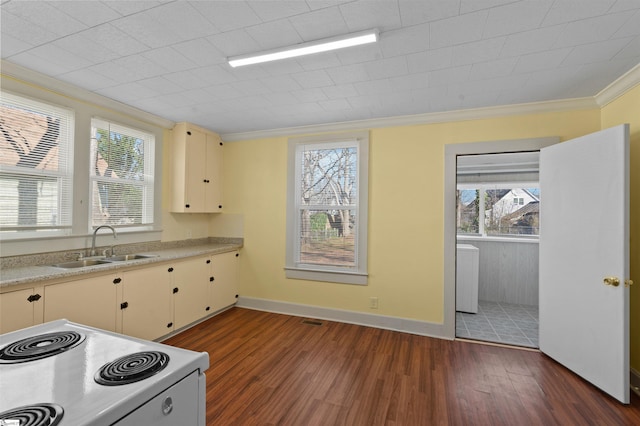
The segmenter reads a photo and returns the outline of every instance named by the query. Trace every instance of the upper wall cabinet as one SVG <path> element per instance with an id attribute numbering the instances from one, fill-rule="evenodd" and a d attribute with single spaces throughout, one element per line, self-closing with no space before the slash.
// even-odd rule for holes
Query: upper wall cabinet
<path id="1" fill-rule="evenodd" d="M 177 123 L 173 130 L 173 138 L 171 146 L 172 186 L 172 198 L 171 211 L 189 213 L 216 213 L 222 211 L 222 181 L 223 143 L 217 134 L 188 123 Z"/>

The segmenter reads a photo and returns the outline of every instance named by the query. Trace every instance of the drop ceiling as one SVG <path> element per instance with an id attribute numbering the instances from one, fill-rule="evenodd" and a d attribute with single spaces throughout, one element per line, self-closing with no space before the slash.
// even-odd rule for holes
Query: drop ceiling
<path id="1" fill-rule="evenodd" d="M 640 63 L 640 0 L 543 0 L 521 1 L 497 0 L 221 1 L 1 1 L 1 55 L 4 60 L 129 105 L 174 122 L 188 121 L 230 136 L 268 130 L 339 123 L 587 97 L 592 97 Z M 294 59 L 233 69 L 226 62 L 226 58 L 374 28 L 380 31 L 379 43 Z"/>

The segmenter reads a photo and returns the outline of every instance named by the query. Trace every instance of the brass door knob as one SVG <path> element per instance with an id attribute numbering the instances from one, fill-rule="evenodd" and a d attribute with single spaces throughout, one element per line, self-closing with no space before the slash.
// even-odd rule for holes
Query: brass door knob
<path id="1" fill-rule="evenodd" d="M 626 281 L 625 279 L 625 287 L 629 287 L 633 285 L 633 281 L 631 279 L 627 279 Z"/>
<path id="2" fill-rule="evenodd" d="M 608 277 L 604 278 L 604 284 L 610 286 L 616 287 L 620 285 L 620 279 L 616 277 Z"/>

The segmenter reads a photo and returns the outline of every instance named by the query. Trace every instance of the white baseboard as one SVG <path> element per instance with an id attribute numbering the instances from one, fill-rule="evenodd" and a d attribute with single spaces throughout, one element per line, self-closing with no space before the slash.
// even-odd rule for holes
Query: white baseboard
<path id="1" fill-rule="evenodd" d="M 631 368 L 630 378 L 630 382 L 632 391 L 636 393 L 639 397 L 640 395 L 640 372 L 636 370 L 633 368 Z"/>
<path id="2" fill-rule="evenodd" d="M 295 316 L 333 321 L 384 329 L 437 338 L 448 339 L 444 331 L 443 324 L 432 323 L 424 321 L 359 312 L 336 309 L 264 299 L 239 296 L 236 306 L 238 307 Z"/>

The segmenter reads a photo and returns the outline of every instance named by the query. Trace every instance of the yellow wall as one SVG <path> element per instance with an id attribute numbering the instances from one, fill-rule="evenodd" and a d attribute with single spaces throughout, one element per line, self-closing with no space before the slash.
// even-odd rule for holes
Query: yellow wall
<path id="1" fill-rule="evenodd" d="M 602 108 L 602 127 L 607 128 L 624 123 L 630 123 L 630 160 L 631 164 L 630 171 L 631 192 L 630 197 L 630 216 L 631 220 L 630 227 L 631 246 L 630 253 L 630 277 L 637 282 L 630 293 L 630 316 L 631 366 L 640 371 L 640 291 L 638 287 L 640 283 L 640 192 L 637 188 L 640 188 L 640 84 L 621 97 Z"/>
<path id="2" fill-rule="evenodd" d="M 370 145 L 369 216 L 369 286 L 361 286 L 286 279 L 283 268 L 285 263 L 287 148 L 287 137 L 226 143 L 224 170 L 225 212 L 244 216 L 244 255 L 241 259 L 241 295 L 245 296 L 441 323 L 443 319 L 443 207 L 444 145 L 452 143 L 558 136 L 564 140 L 600 130 L 600 110 L 587 110 L 539 114 L 449 123 L 371 129 Z M 379 310 L 370 310 L 368 299 L 372 296 L 379 297 Z"/>

